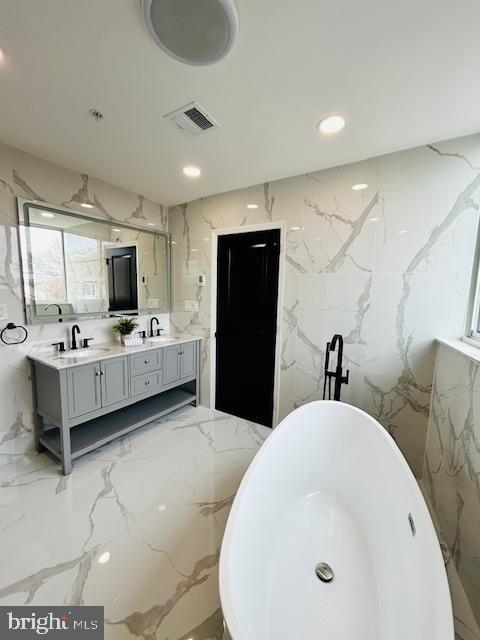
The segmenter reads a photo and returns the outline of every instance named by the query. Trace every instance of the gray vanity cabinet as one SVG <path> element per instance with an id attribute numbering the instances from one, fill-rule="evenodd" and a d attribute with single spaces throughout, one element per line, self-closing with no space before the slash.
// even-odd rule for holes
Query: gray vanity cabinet
<path id="1" fill-rule="evenodd" d="M 61 461 L 64 474 L 70 473 L 74 459 L 170 412 L 188 405 L 197 405 L 199 401 L 199 338 L 162 347 L 145 348 L 138 352 L 131 350 L 125 354 L 101 358 L 88 362 L 57 366 L 62 357 L 32 357 L 32 375 L 35 409 L 35 438 L 37 450 L 46 449 Z"/>
<path id="2" fill-rule="evenodd" d="M 168 385 L 177 381 L 180 379 L 180 345 L 175 345 L 164 348 L 164 385 Z"/>
<path id="3" fill-rule="evenodd" d="M 101 369 L 100 371 L 102 407 L 109 406 L 126 400 L 129 396 L 129 382 L 128 361 L 126 357 L 121 357 L 100 362 Z"/>
<path id="4" fill-rule="evenodd" d="M 97 362 L 83 365 L 67 370 L 67 392 L 69 417 L 72 419 L 100 409 L 102 405 L 101 398 L 101 384 L 100 380 L 101 374 L 100 364 Z"/>
<path id="5" fill-rule="evenodd" d="M 190 378 L 196 374 L 196 368 L 197 342 L 190 342 L 164 348 L 164 385 L 168 385 L 177 381 L 181 381 L 185 379 Z"/>
<path id="6" fill-rule="evenodd" d="M 191 342 L 179 345 L 180 355 L 180 379 L 188 378 L 195 375 L 196 367 L 196 357 L 197 347 L 196 343 Z"/>
<path id="7" fill-rule="evenodd" d="M 120 402 L 128 398 L 129 394 L 128 362 L 126 357 L 119 358 L 83 365 L 67 370 L 67 389 L 69 412 L 69 417 L 73 419 L 97 410 Z"/>

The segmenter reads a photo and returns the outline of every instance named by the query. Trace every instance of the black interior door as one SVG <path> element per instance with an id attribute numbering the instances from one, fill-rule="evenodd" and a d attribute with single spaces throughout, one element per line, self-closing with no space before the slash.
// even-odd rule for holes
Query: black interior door
<path id="1" fill-rule="evenodd" d="M 223 411 L 269 427 L 272 427 L 277 308 L 280 237 L 279 229 L 219 236 L 218 243 L 217 279 L 216 382 L 216 408 Z"/>
<path id="2" fill-rule="evenodd" d="M 131 245 L 130 247 L 116 247 L 107 249 L 108 286 L 109 297 L 109 311 L 125 311 L 138 309 L 136 247 Z"/>

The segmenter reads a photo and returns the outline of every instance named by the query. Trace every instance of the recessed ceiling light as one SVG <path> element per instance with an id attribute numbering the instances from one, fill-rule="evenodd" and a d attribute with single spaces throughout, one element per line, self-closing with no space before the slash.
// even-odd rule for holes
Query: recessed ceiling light
<path id="1" fill-rule="evenodd" d="M 379 217 L 374 217 L 370 218 L 370 221 L 375 222 L 379 220 Z"/>
<path id="2" fill-rule="evenodd" d="M 346 123 L 345 118 L 339 115 L 333 115 L 324 118 L 318 123 L 317 127 L 320 133 L 327 135 L 334 134 L 340 131 L 344 128 Z"/>
<path id="3" fill-rule="evenodd" d="M 192 166 L 187 166 L 183 168 L 183 172 L 186 176 L 191 177 L 198 177 L 201 175 L 201 171 L 198 167 Z"/>
<path id="4" fill-rule="evenodd" d="M 404 234 L 408 232 L 406 229 L 401 229 L 403 230 L 399 230 L 398 233 L 399 234 Z"/>
<path id="5" fill-rule="evenodd" d="M 296 231 L 301 230 L 301 227 L 297 226 L 295 226 L 291 227 L 292 232 L 293 231 Z"/>
<path id="6" fill-rule="evenodd" d="M 117 228 L 112 228 L 112 231 L 117 232 L 121 232 L 121 229 Z"/>
<path id="7" fill-rule="evenodd" d="M 152 222 L 148 222 L 147 225 L 148 226 L 152 227 L 156 226 L 156 223 Z"/>
<path id="8" fill-rule="evenodd" d="M 251 203 L 246 205 L 248 209 L 257 209 L 259 205 L 257 204 Z"/>
<path id="9" fill-rule="evenodd" d="M 364 183 L 359 183 L 352 186 L 352 190 L 357 191 L 359 191 L 364 190 L 368 188 L 368 184 Z"/>
<path id="10" fill-rule="evenodd" d="M 93 205 L 87 202 L 83 202 L 82 204 L 81 202 L 81 206 L 84 208 L 88 209 L 92 209 L 93 207 Z"/>
<path id="11" fill-rule="evenodd" d="M 178 243 L 176 241 L 172 240 L 171 243 L 171 245 L 175 245 Z"/>
<path id="12" fill-rule="evenodd" d="M 42 212 L 41 215 L 42 216 L 46 218 L 53 218 L 56 216 L 53 213 L 49 212 Z"/>
<path id="13" fill-rule="evenodd" d="M 100 564 L 104 564 L 108 562 L 110 558 L 110 553 L 108 552 L 104 552 L 99 556 L 98 561 Z"/>

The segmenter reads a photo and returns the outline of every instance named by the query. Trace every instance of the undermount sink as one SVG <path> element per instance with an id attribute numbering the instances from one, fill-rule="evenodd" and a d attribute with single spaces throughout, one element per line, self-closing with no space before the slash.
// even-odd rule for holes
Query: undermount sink
<path id="1" fill-rule="evenodd" d="M 107 348 L 88 348 L 84 349 L 75 350 L 64 353 L 59 354 L 59 357 L 65 359 L 90 358 L 98 356 L 103 356 L 110 350 Z"/>
<path id="2" fill-rule="evenodd" d="M 159 336 L 148 338 L 148 342 L 160 343 L 164 342 L 168 342 L 179 339 L 178 336 L 173 336 L 170 335 L 166 336 Z"/>

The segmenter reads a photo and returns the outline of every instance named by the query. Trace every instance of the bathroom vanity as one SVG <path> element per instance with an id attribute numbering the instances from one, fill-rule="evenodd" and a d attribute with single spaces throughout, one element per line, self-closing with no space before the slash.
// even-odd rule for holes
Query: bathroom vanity
<path id="1" fill-rule="evenodd" d="M 175 338 L 164 336 L 151 339 L 139 347 L 124 347 L 120 345 L 103 345 L 52 355 L 36 352 L 30 354 L 34 397 L 35 439 L 38 452 L 46 449 L 60 461 L 65 475 L 71 472 L 73 460 L 159 417 L 188 404 L 198 405 L 199 399 L 199 338 Z"/>

